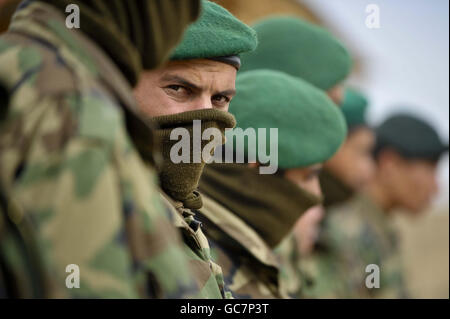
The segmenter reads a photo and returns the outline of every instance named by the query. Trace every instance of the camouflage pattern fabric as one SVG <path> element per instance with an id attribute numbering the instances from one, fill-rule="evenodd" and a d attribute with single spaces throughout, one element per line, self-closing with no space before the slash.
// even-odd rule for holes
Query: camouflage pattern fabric
<path id="1" fill-rule="evenodd" d="M 315 298 L 407 298 L 402 277 L 402 270 L 397 239 L 388 216 L 364 194 L 358 194 L 349 201 L 329 209 L 319 243 L 319 247 L 313 255 L 301 257 L 300 268 L 304 274 L 312 280 L 311 286 L 305 287 L 301 296 Z M 365 272 L 368 265 L 378 265 L 380 272 L 380 288 L 367 288 L 366 280 L 372 271 Z"/>
<path id="2" fill-rule="evenodd" d="M 231 291 L 235 298 L 283 298 L 288 296 L 283 294 L 279 288 L 278 281 L 278 263 L 272 251 L 258 234 L 237 216 L 212 199 L 202 194 L 203 200 L 203 207 L 199 210 L 198 215 L 203 224 L 203 229 L 211 244 L 211 253 L 215 261 L 222 266 L 226 285 Z"/>
<path id="3" fill-rule="evenodd" d="M 231 293 L 225 285 L 222 269 L 219 265 L 215 263 L 211 257 L 211 249 L 207 238 L 202 230 L 201 223 L 196 218 L 196 212 L 184 207 L 182 202 L 174 200 L 161 190 L 160 191 L 162 198 L 168 206 L 172 207 L 174 217 L 174 224 L 182 232 L 185 245 L 185 250 L 189 258 L 189 264 L 199 292 L 194 298 L 211 299 L 232 299 L 233 297 Z"/>
<path id="4" fill-rule="evenodd" d="M 53 293 L 52 297 L 64 297 L 63 291 L 59 291 L 49 271 L 50 267 L 46 264 L 47 260 L 38 252 L 41 252 L 39 239 L 29 219 L 23 215 L 17 203 L 10 202 L 3 196 L 5 192 L 0 190 L 0 298 L 9 298 L 15 296 L 20 296 L 26 298 L 43 298 Z"/>
<path id="5" fill-rule="evenodd" d="M 7 203 L 7 216 L 15 216 L 9 209 L 17 205 L 18 218 L 10 218 L 20 230 L 25 222 L 33 227 L 39 243 L 36 247 L 58 286 L 57 292 L 45 291 L 44 297 L 62 296 L 82 298 L 126 298 L 147 297 L 178 298 L 195 295 L 196 291 L 178 232 L 171 224 L 169 212 L 161 203 L 157 189 L 155 173 L 145 165 L 133 145 L 125 128 L 125 114 L 138 120 L 133 112 L 136 107 L 131 89 L 122 75 L 108 57 L 81 33 L 67 29 L 64 24 L 64 17 L 47 5 L 34 2 L 16 14 L 9 31 L 0 37 L 0 83 L 7 88 L 10 96 L 8 108 L 0 127 L 0 180 Z M 16 238 L 10 229 L 0 228 L 2 241 L 2 276 L 7 266 L 20 263 L 21 258 L 4 252 L 14 250 L 17 240 L 3 242 L 3 238 Z M 66 265 L 78 264 L 80 272 L 80 288 L 67 289 L 65 285 Z M 19 289 L 14 297 L 27 297 L 31 295 Z M 14 269 L 19 277 L 21 269 Z"/>
<path id="6" fill-rule="evenodd" d="M 280 266 L 279 279 L 281 288 L 292 298 L 298 299 L 303 298 L 302 293 L 304 289 L 306 279 L 302 271 L 300 263 L 302 259 L 300 253 L 296 239 L 294 235 L 292 234 L 285 238 L 282 242 L 274 251 L 279 261 Z"/>
<path id="7" fill-rule="evenodd" d="M 334 255 L 331 249 L 325 249 L 321 247 L 316 248 L 314 252 L 309 255 L 305 256 L 300 253 L 297 240 L 294 235 L 290 235 L 276 248 L 276 253 L 280 260 L 281 267 L 280 274 L 280 280 L 282 287 L 291 298 L 300 299 L 307 299 L 324 298 L 328 299 L 335 298 L 345 298 L 347 292 L 344 274 L 339 274 L 339 269 L 338 265 L 339 257 Z"/>

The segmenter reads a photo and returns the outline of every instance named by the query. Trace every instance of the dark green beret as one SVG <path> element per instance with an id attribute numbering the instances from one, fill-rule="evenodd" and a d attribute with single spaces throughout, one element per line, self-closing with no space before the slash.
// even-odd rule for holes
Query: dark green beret
<path id="1" fill-rule="evenodd" d="M 448 146 L 443 143 L 434 128 L 420 118 L 407 114 L 398 114 L 389 118 L 376 129 L 377 143 L 375 150 L 375 155 L 384 149 L 388 148 L 392 148 L 403 156 L 410 159 L 422 159 L 436 161 L 448 150 Z"/>
<path id="2" fill-rule="evenodd" d="M 343 101 L 341 105 L 341 109 L 344 115 L 349 130 L 359 126 L 367 126 L 366 118 L 366 114 L 368 106 L 368 100 L 361 93 L 354 89 L 350 88 L 346 88 Z"/>
<path id="3" fill-rule="evenodd" d="M 253 53 L 242 55 L 242 71 L 258 69 L 272 69 L 284 72 L 294 76 L 302 78 L 320 88 L 324 90 L 330 89 L 345 79 L 350 72 L 352 64 L 350 56 L 345 47 L 332 35 L 328 31 L 297 18 L 291 17 L 274 17 L 261 21 L 253 26 L 258 36 L 258 48 Z"/>
<path id="4" fill-rule="evenodd" d="M 254 30 L 236 18 L 228 11 L 219 5 L 209 1 L 202 0 L 202 12 L 200 18 L 193 24 L 189 26 L 180 45 L 175 50 L 171 58 L 173 60 L 203 59 L 233 56 L 254 50 L 257 45 L 257 38 Z"/>
<path id="5" fill-rule="evenodd" d="M 237 123 L 236 127 L 244 130 L 248 128 L 266 128 L 267 134 L 266 138 L 267 154 L 269 154 L 270 144 L 276 142 L 268 139 L 270 128 L 278 128 L 278 166 L 282 169 L 305 167 L 326 161 L 336 152 L 346 137 L 347 131 L 345 121 L 341 111 L 328 97 L 323 91 L 303 80 L 278 71 L 268 70 L 253 70 L 238 75 L 236 85 L 238 91 L 231 103 L 229 111 L 235 116 Z M 245 151 L 248 155 L 247 143 L 245 143 Z"/>

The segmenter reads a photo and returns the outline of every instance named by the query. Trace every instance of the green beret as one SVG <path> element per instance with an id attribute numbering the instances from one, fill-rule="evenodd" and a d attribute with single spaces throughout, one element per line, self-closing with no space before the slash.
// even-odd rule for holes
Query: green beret
<path id="1" fill-rule="evenodd" d="M 237 77 L 236 86 L 238 91 L 230 106 L 229 112 L 235 116 L 237 123 L 236 127 L 245 131 L 248 128 L 254 128 L 256 132 L 260 128 L 266 128 L 266 135 L 267 155 L 270 150 L 270 143 L 276 142 L 269 139 L 270 128 L 278 128 L 278 166 L 282 169 L 305 167 L 326 161 L 335 153 L 346 138 L 347 131 L 344 118 L 342 113 L 323 91 L 303 80 L 278 71 L 268 70 L 256 70 L 242 73 Z M 248 155 L 247 143 L 244 143 L 244 152 Z"/>
<path id="2" fill-rule="evenodd" d="M 441 155 L 448 151 L 448 146 L 442 142 L 434 128 L 424 121 L 411 115 L 405 114 L 398 114 L 389 118 L 378 127 L 376 129 L 377 141 L 375 151 L 376 155 L 384 149 L 389 148 L 393 149 L 406 158 L 415 159 L 422 159 L 436 161 L 441 157 Z"/>
<path id="3" fill-rule="evenodd" d="M 173 60 L 205 59 L 232 56 L 238 55 L 245 52 L 253 51 L 257 45 L 257 39 L 255 31 L 232 15 L 231 13 L 219 5 L 209 1 L 202 0 L 202 12 L 199 19 L 193 24 L 189 26 L 180 45 L 175 50 L 171 58 Z"/>
<path id="4" fill-rule="evenodd" d="M 332 35 L 328 31 L 297 18 L 291 17 L 274 17 L 262 21 L 253 26 L 258 36 L 258 48 L 253 53 L 242 55 L 242 71 L 258 69 L 272 69 L 284 72 L 294 76 L 302 78 L 325 91 L 330 89 L 345 79 L 350 72 L 352 64 L 350 56 L 345 47 Z"/>
<path id="5" fill-rule="evenodd" d="M 359 92 L 351 88 L 347 88 L 344 95 L 344 99 L 341 105 L 341 109 L 343 113 L 348 126 L 349 130 L 359 126 L 367 126 L 366 118 L 366 114 L 368 106 L 368 100 Z"/>

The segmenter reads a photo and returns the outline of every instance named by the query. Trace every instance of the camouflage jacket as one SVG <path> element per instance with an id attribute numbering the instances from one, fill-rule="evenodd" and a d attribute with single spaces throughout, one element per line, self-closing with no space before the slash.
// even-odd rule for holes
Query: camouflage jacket
<path id="1" fill-rule="evenodd" d="M 199 218 L 202 222 L 204 231 L 210 241 L 212 258 L 223 268 L 225 283 L 232 293 L 235 298 L 282 298 L 287 297 L 279 290 L 278 279 L 278 263 L 272 251 L 258 234 L 237 216 L 221 205 L 212 199 L 202 194 L 203 200 L 203 206 L 198 213 Z"/>
<path id="2" fill-rule="evenodd" d="M 277 248 L 276 246 L 275 253 L 280 263 L 279 279 L 280 285 L 285 292 L 292 298 L 298 299 L 303 297 L 301 293 L 304 289 L 307 279 L 303 273 L 299 263 L 302 261 L 295 236 L 291 233 L 288 237 L 283 240 Z"/>
<path id="3" fill-rule="evenodd" d="M 161 190 L 162 198 L 168 206 L 172 207 L 174 217 L 174 224 L 182 232 L 185 245 L 185 249 L 189 258 L 189 262 L 190 268 L 193 274 L 193 278 L 197 284 L 197 288 L 199 292 L 196 298 L 209 299 L 231 299 L 232 295 L 225 286 L 222 269 L 219 265 L 215 263 L 211 257 L 211 249 L 207 238 L 202 230 L 201 223 L 196 218 L 196 212 L 184 207 L 182 202 L 173 200 L 165 192 Z"/>
<path id="4" fill-rule="evenodd" d="M 57 288 L 37 295 L 46 297 L 117 298 L 156 297 L 174 298 L 192 296 L 196 292 L 178 231 L 171 224 L 169 211 L 162 205 L 156 186 L 156 174 L 147 167 L 131 142 L 124 118 L 140 122 L 131 89 L 125 79 L 108 57 L 92 42 L 80 32 L 65 28 L 65 18 L 50 6 L 35 1 L 16 13 L 9 31 L 0 37 L 0 82 L 7 90 L 10 102 L 2 107 L 2 121 L 0 127 L 0 181 L 6 203 L 2 209 L 2 221 L 9 221 L 0 226 L 1 250 L 0 285 L 12 281 L 5 277 L 20 278 L 26 262 L 15 250 L 20 242 L 16 229 L 26 229 L 37 237 L 33 247 L 26 247 L 25 251 L 39 250 L 32 255 L 42 257 L 43 273 L 51 274 Z M 65 271 L 68 265 L 78 265 L 80 283 L 79 288 L 66 289 L 67 279 L 75 284 L 77 279 Z M 15 286 L 16 297 L 32 297 L 37 296 Z"/>
<path id="5" fill-rule="evenodd" d="M 359 193 L 349 201 L 329 209 L 324 225 L 318 248 L 312 256 L 306 257 L 301 261 L 302 269 L 313 281 L 313 285 L 304 292 L 308 297 L 327 298 L 333 297 L 340 298 L 402 298 L 406 297 L 402 276 L 401 258 L 395 232 L 387 215 L 365 195 Z M 375 272 L 371 269 L 365 268 L 369 265 L 377 265 L 379 270 L 379 288 L 370 288 L 371 284 L 376 282 L 372 276 Z"/>
<path id="6" fill-rule="evenodd" d="M 276 248 L 276 253 L 280 261 L 280 284 L 283 290 L 292 298 L 300 299 L 323 298 L 336 298 L 345 297 L 347 292 L 345 284 L 345 278 L 338 273 L 339 267 L 337 267 L 339 257 L 334 256 L 333 251 L 329 249 L 325 250 L 321 247 L 316 248 L 314 252 L 306 256 L 301 254 L 297 240 L 292 233 Z"/>

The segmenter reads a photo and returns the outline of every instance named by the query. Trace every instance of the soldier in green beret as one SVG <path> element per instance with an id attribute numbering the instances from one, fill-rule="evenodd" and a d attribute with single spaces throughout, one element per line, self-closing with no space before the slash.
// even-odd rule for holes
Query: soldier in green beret
<path id="1" fill-rule="evenodd" d="M 368 124 L 366 118 L 368 107 L 368 100 L 357 90 L 347 87 L 341 109 L 346 119 L 348 130 L 348 135 L 346 141 L 338 152 L 324 165 L 324 169 L 321 174 L 321 184 L 324 194 L 324 206 L 328 207 L 343 201 L 348 200 L 355 191 L 363 188 L 370 180 L 374 174 L 375 168 L 372 153 L 373 148 L 375 144 L 375 134 Z"/>
<path id="2" fill-rule="evenodd" d="M 436 175 L 437 163 L 442 154 L 448 151 L 448 145 L 444 145 L 433 128 L 423 120 L 408 114 L 398 114 L 389 118 L 375 130 L 377 139 L 374 151 L 376 169 L 374 177 L 368 184 L 366 190 L 356 195 L 348 201 L 329 208 L 328 218 L 323 230 L 322 240 L 327 243 L 327 250 L 319 263 L 332 262 L 336 269 L 335 276 L 345 279 L 339 290 L 334 291 L 336 297 L 363 298 L 400 298 L 407 297 L 402 279 L 402 271 L 396 234 L 392 227 L 391 217 L 393 212 L 404 211 L 414 215 L 424 211 L 430 203 L 433 196 L 437 192 Z"/>
<path id="3" fill-rule="evenodd" d="M 304 214 L 299 220 L 294 229 L 294 234 L 280 245 L 278 252 L 285 262 L 285 275 L 290 293 L 297 298 L 312 297 L 333 297 L 340 284 L 341 278 L 335 275 L 337 270 L 329 260 L 333 258 L 327 251 L 329 243 L 321 236 L 321 228 L 327 222 L 328 210 L 330 206 L 349 200 L 356 191 L 361 190 L 370 180 L 375 170 L 372 152 L 375 141 L 375 135 L 372 129 L 367 124 L 366 117 L 368 101 L 361 93 L 354 89 L 348 87 L 345 92 L 345 97 L 341 107 L 347 124 L 348 132 L 347 138 L 342 146 L 334 156 L 324 164 L 324 168 L 320 174 L 320 182 L 324 199 L 323 206 L 315 207 Z M 292 281 L 292 276 L 298 279 Z"/>
<path id="4" fill-rule="evenodd" d="M 317 87 L 327 92 L 334 102 L 339 105 L 343 98 L 343 88 L 342 84 L 351 71 L 352 63 L 349 53 L 339 40 L 322 28 L 295 17 L 285 16 L 277 16 L 262 20 L 253 26 L 257 33 L 259 42 L 258 48 L 254 52 L 244 55 L 242 71 L 258 69 L 272 69 L 284 72 L 303 79 L 311 83 Z"/>
<path id="5" fill-rule="evenodd" d="M 349 200 L 355 192 L 360 191 L 370 180 L 375 170 L 372 152 L 375 141 L 375 135 L 372 129 L 367 124 L 366 117 L 368 101 L 361 93 L 354 89 L 347 87 L 341 109 L 347 122 L 348 134 L 343 145 L 333 157 L 325 163 L 320 175 L 321 186 L 324 200 L 323 205 L 310 210 L 300 218 L 294 229 L 294 236 L 285 241 L 278 251 L 286 260 L 286 272 L 290 272 L 290 277 L 294 276 L 298 278 L 297 282 L 289 278 L 290 294 L 299 298 L 304 297 L 331 297 L 336 296 L 338 288 L 343 278 L 336 274 L 338 268 L 335 264 L 334 259 L 327 247 L 335 243 L 328 243 L 326 239 L 321 236 L 321 227 L 327 224 L 327 218 L 330 206 Z"/>
<path id="6" fill-rule="evenodd" d="M 170 1 L 42 0 L 22 2 L 7 31 L 0 36 L 0 189 L 0 297 L 39 298 L 59 297 L 88 298 L 181 298 L 195 295 L 197 291 L 178 231 L 173 226 L 156 190 L 156 175 L 153 167 L 144 164 L 143 160 L 153 156 L 155 150 L 138 148 L 141 140 L 149 141 L 153 135 L 152 128 L 139 114 L 132 90 L 142 70 L 154 69 L 166 60 L 170 52 L 180 39 L 186 26 L 198 17 L 199 1 Z M 80 18 L 79 28 L 68 28 L 66 17 L 70 10 Z"/>
<path id="7" fill-rule="evenodd" d="M 241 63 L 239 55 L 254 50 L 257 44 L 256 34 L 252 29 L 237 19 L 221 6 L 209 1 L 202 1 L 202 12 L 199 20 L 188 28 L 182 42 L 171 55 L 170 61 L 157 70 L 144 73 L 134 92 L 143 114 L 158 126 L 157 136 L 161 145 L 162 159 L 158 164 L 161 184 L 160 192 L 164 201 L 172 208 L 176 217 L 175 224 L 182 231 L 191 266 L 195 273 L 194 278 L 200 291 L 198 298 L 219 298 L 232 296 L 224 286 L 221 268 L 211 260 L 209 244 L 195 216 L 195 212 L 202 207 L 202 198 L 197 189 L 199 180 L 206 162 L 202 151 L 210 142 L 222 145 L 224 138 L 224 129 L 235 127 L 235 119 L 228 111 L 229 104 L 236 91 L 235 80 Z M 177 161 L 171 151 L 184 140 L 178 140 L 180 130 L 187 134 L 187 161 Z M 220 133 L 218 140 L 210 138 L 197 141 L 196 136 L 202 137 L 207 129 L 217 129 Z"/>
<path id="8" fill-rule="evenodd" d="M 223 268 L 226 282 L 236 298 L 280 298 L 287 297 L 279 282 L 279 263 L 272 251 L 291 230 L 295 222 L 307 209 L 320 203 L 320 190 L 318 176 L 321 164 L 335 153 L 345 138 L 346 128 L 342 114 L 325 93 L 305 81 L 278 71 L 268 70 L 255 70 L 240 74 L 237 80 L 238 94 L 231 103 L 230 111 L 237 119 L 237 128 L 227 134 L 226 154 L 231 146 L 235 163 L 215 163 L 207 166 L 201 180 L 200 190 L 204 196 L 204 205 L 200 212 L 200 218 L 204 225 L 204 230 L 211 242 L 214 257 Z M 277 162 L 277 169 L 264 173 L 263 167 L 267 169 L 273 164 L 267 160 L 267 156 Z M 244 138 L 253 131 L 257 131 L 253 143 Z M 258 144 L 258 152 L 254 147 Z"/>

